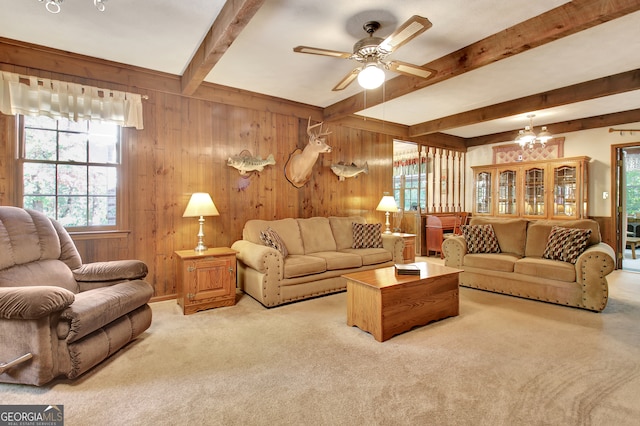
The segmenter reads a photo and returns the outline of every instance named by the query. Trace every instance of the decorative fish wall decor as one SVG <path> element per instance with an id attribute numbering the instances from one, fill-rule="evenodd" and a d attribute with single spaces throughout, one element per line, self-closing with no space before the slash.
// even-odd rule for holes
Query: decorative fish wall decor
<path id="1" fill-rule="evenodd" d="M 242 176 L 246 176 L 251 172 L 255 171 L 259 172 L 264 170 L 264 167 L 276 164 L 273 154 L 270 154 L 266 159 L 262 159 L 260 156 L 254 157 L 247 151 L 242 151 L 239 155 L 228 157 L 227 165 L 237 169 Z"/>
<path id="2" fill-rule="evenodd" d="M 368 164 L 366 161 L 363 167 L 359 167 L 352 163 L 349 166 L 341 162 L 341 163 L 331 165 L 331 170 L 338 176 L 340 181 L 344 181 L 346 177 L 347 178 L 355 177 L 361 173 L 368 174 Z"/>

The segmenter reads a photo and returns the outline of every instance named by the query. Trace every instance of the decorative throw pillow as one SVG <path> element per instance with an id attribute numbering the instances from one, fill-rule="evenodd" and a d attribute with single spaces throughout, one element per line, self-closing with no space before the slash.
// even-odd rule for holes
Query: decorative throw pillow
<path id="1" fill-rule="evenodd" d="M 492 224 L 486 224 L 484 225 L 462 225 L 461 230 L 467 245 L 467 253 L 500 253 L 500 248 Z"/>
<path id="2" fill-rule="evenodd" d="M 383 248 L 381 233 L 381 223 L 373 224 L 352 223 L 353 235 L 353 248 Z"/>
<path id="3" fill-rule="evenodd" d="M 260 231 L 260 238 L 264 245 L 271 247 L 277 250 L 281 253 L 283 257 L 288 257 L 288 251 L 283 241 L 276 231 L 269 227 L 264 231 Z"/>
<path id="4" fill-rule="evenodd" d="M 558 226 L 553 226 L 547 241 L 547 245 L 543 254 L 543 258 L 567 262 L 575 264 L 578 258 L 587 248 L 592 229 L 566 228 Z"/>

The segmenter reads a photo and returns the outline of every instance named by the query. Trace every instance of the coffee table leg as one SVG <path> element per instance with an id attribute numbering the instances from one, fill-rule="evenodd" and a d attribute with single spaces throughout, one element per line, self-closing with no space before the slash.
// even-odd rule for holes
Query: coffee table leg
<path id="1" fill-rule="evenodd" d="M 370 332 L 377 341 L 383 342 L 382 330 L 381 307 L 381 299 L 379 290 L 359 283 L 347 280 L 347 326 L 355 326 L 366 332 Z"/>

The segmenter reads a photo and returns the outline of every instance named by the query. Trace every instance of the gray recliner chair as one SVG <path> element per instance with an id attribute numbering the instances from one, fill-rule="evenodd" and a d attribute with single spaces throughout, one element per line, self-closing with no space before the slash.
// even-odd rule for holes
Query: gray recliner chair
<path id="1" fill-rule="evenodd" d="M 152 315 L 148 303 L 153 293 L 152 287 L 143 280 L 148 271 L 145 263 L 135 260 L 128 260 L 83 264 L 79 254 L 67 231 L 57 222 L 39 212 L 0 205 L 0 382 L 42 385 L 57 377 L 76 378 L 116 352 L 150 327 Z"/>

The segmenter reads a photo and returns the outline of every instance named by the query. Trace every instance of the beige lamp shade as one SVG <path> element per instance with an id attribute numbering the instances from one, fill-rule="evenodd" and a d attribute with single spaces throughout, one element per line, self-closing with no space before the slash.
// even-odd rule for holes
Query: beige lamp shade
<path id="1" fill-rule="evenodd" d="M 398 208 L 393 196 L 385 195 L 387 196 L 383 196 L 380 202 L 376 208 L 377 211 L 385 211 L 385 222 L 386 230 L 383 232 L 386 234 L 391 234 L 389 216 L 390 212 L 397 212 Z"/>
<path id="2" fill-rule="evenodd" d="M 391 196 L 383 196 L 380 202 L 376 208 L 377 211 L 392 212 L 397 212 L 398 208 L 394 198 Z"/>
<path id="3" fill-rule="evenodd" d="M 212 200 L 211 196 L 207 193 L 193 193 L 185 210 L 182 217 L 218 216 L 219 213 L 215 205 Z"/>

